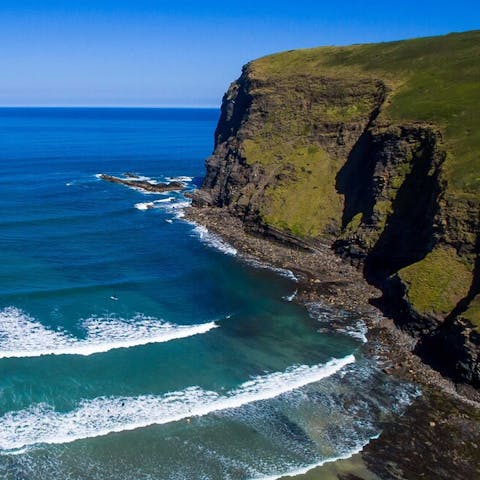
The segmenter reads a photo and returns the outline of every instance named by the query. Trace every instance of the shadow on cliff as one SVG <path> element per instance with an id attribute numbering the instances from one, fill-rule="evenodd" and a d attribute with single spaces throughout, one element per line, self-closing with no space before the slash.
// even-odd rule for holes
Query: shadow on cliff
<path id="1" fill-rule="evenodd" d="M 365 273 L 367 277 L 374 279 L 378 276 L 385 278 L 405 267 L 421 260 L 432 250 L 437 241 L 439 230 L 435 223 L 435 218 L 439 210 L 439 198 L 441 191 L 439 178 L 441 165 L 444 159 L 443 155 L 438 155 L 435 150 L 435 141 L 432 135 L 420 144 L 420 148 L 414 153 L 411 170 L 399 188 L 392 203 L 392 213 L 388 216 L 385 227 L 377 241 L 367 256 L 365 263 Z"/>
<path id="2" fill-rule="evenodd" d="M 336 184 L 337 191 L 344 195 L 344 209 L 342 219 L 342 226 L 344 230 L 356 215 L 361 214 L 361 222 L 353 234 L 336 242 L 335 248 L 351 258 L 356 256 L 364 262 L 364 274 L 368 280 L 381 287 L 385 280 L 400 269 L 417 262 L 426 256 L 433 248 L 440 232 L 435 223 L 435 218 L 439 210 L 439 198 L 441 194 L 440 175 L 440 168 L 445 156 L 437 151 L 435 134 L 419 128 L 404 129 L 398 134 L 387 132 L 375 135 L 368 129 L 363 133 L 349 155 L 348 160 L 337 175 Z M 397 151 L 402 143 L 415 145 L 410 152 L 403 153 L 404 156 L 411 154 L 411 169 L 395 193 L 393 200 L 389 197 L 392 187 L 386 183 L 399 176 L 397 170 L 400 164 L 396 159 Z M 391 201 L 391 207 L 383 228 L 381 219 L 373 212 L 377 203 Z M 379 230 L 380 234 L 373 246 L 369 244 Z"/>
<path id="3" fill-rule="evenodd" d="M 372 180 L 375 168 L 375 159 L 372 153 L 372 136 L 370 131 L 365 130 L 361 135 L 350 153 L 346 162 L 337 174 L 336 183 L 337 192 L 344 196 L 344 207 L 342 217 L 342 231 L 357 214 L 362 214 L 364 219 L 371 218 L 375 201 L 371 193 L 373 186 Z"/>
<path id="4" fill-rule="evenodd" d="M 382 290 L 383 296 L 373 302 L 386 315 L 393 319 L 397 326 L 417 336 L 429 335 L 439 325 L 436 319 L 418 315 L 406 300 L 405 287 L 395 274 L 400 270 L 421 260 L 435 247 L 441 232 L 435 221 L 439 208 L 439 199 L 442 191 L 440 183 L 440 167 L 445 157 L 436 151 L 435 138 L 429 134 L 419 144 L 413 155 L 412 168 L 397 191 L 391 206 L 392 211 L 387 218 L 385 226 L 378 239 L 368 253 L 364 263 L 364 275 L 367 280 Z"/>
<path id="5" fill-rule="evenodd" d="M 417 314 L 406 299 L 405 286 L 396 274 L 400 270 L 421 260 L 432 250 L 443 237 L 443 226 L 437 221 L 440 208 L 439 201 L 442 195 L 441 168 L 446 155 L 437 148 L 437 138 L 434 132 L 420 128 L 403 129 L 398 141 L 415 146 L 412 150 L 411 169 L 397 191 L 384 227 L 374 245 L 370 248 L 353 235 L 350 239 L 342 240 L 341 247 L 344 253 L 355 259 L 363 259 L 364 276 L 368 281 L 381 289 L 384 296 L 370 301 L 400 327 L 419 338 L 415 351 L 427 364 L 454 380 L 467 381 L 476 387 L 480 387 L 480 366 L 475 348 L 468 348 L 472 344 L 480 345 L 480 335 L 462 320 L 462 314 L 480 290 L 480 234 L 476 240 L 475 251 L 477 255 L 473 278 L 469 292 L 443 321 L 435 316 Z M 375 202 L 385 200 L 385 193 L 378 186 L 373 177 L 392 179 L 395 175 L 395 165 L 382 150 L 392 139 L 380 141 L 367 130 L 356 144 L 345 165 L 337 177 L 337 189 L 346 196 L 342 221 L 344 229 L 357 214 L 362 214 L 362 228 L 364 233 L 376 227 L 374 213 Z M 349 241 L 357 245 L 348 245 Z"/>
<path id="6" fill-rule="evenodd" d="M 462 381 L 466 380 L 476 388 L 480 388 L 480 364 L 475 349 L 468 348 L 467 344 L 471 342 L 476 345 L 480 345 L 480 334 L 474 330 L 470 331 L 469 326 L 462 316 L 476 295 L 480 294 L 480 235 L 477 235 L 475 249 L 477 254 L 474 269 L 472 283 L 468 293 L 457 305 L 445 320 L 432 335 L 421 338 L 415 349 L 415 353 L 426 360 L 428 364 L 443 374 L 455 379 L 459 377 Z"/>
<path id="7" fill-rule="evenodd" d="M 376 162 L 372 152 L 372 135 L 371 130 L 380 112 L 381 107 L 385 100 L 387 93 L 386 87 L 383 83 L 379 83 L 375 105 L 369 116 L 368 121 L 363 131 L 354 145 L 345 163 L 339 171 L 336 178 L 336 191 L 344 196 L 344 208 L 342 216 L 342 230 L 346 227 L 353 218 L 359 213 L 363 214 L 363 218 L 371 218 L 373 211 L 374 199 L 371 193 L 373 185 L 373 176 Z"/>

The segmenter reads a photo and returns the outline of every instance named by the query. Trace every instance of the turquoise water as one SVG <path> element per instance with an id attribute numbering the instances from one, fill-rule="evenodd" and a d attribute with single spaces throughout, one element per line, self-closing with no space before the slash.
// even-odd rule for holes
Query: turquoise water
<path id="1" fill-rule="evenodd" d="M 0 280 L 0 477 L 8 479 L 130 479 L 239 479 L 272 478 L 354 452 L 381 431 L 381 424 L 408 401 L 410 389 L 386 379 L 362 353 L 361 319 L 315 305 L 308 310 L 287 300 L 297 290 L 293 276 L 243 262 L 231 247 L 181 218 L 186 199 L 178 192 L 154 196 L 100 180 L 96 174 L 133 172 L 155 182 L 180 177 L 189 190 L 200 184 L 218 116 L 217 110 L 129 109 L 0 109 Z"/>

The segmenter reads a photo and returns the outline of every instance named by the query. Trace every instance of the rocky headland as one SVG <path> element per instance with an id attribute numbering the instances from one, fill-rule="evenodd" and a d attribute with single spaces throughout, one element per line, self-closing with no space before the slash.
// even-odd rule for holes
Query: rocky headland
<path id="1" fill-rule="evenodd" d="M 244 255 L 294 271 L 300 279 L 297 301 L 317 300 L 360 313 L 368 324 L 371 353 L 379 358 L 386 372 L 422 384 L 423 394 L 397 423 L 386 425 L 382 435 L 360 454 L 372 477 L 345 472 L 331 478 L 354 479 L 480 478 L 480 415 L 478 409 L 480 378 L 480 176 L 480 121 L 477 110 L 480 93 L 480 31 L 382 44 L 290 51 L 249 62 L 224 96 L 213 155 L 206 162 L 207 173 L 202 188 L 193 193 L 193 206 L 186 215 L 224 237 Z"/>
<path id="2" fill-rule="evenodd" d="M 366 279 L 383 292 L 382 306 L 400 327 L 418 339 L 416 354 L 456 380 L 480 386 L 480 283 L 479 279 L 480 197 L 480 132 L 478 120 L 480 31 L 437 37 L 373 45 L 293 51 L 262 58 L 245 66 L 239 79 L 231 85 L 224 97 L 212 156 L 207 160 L 204 184 L 194 196 L 194 207 L 217 207 L 240 219 L 248 232 L 301 248 L 327 246 L 361 270 Z"/>

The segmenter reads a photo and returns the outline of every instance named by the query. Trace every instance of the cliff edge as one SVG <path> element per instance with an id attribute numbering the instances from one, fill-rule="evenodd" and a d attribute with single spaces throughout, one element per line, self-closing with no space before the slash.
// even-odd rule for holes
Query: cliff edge
<path id="1" fill-rule="evenodd" d="M 262 58 L 245 65 L 239 79 L 232 83 L 223 99 L 213 155 L 206 162 L 207 173 L 202 188 L 194 194 L 194 205 L 223 207 L 244 222 L 251 231 L 297 247 L 326 244 L 362 269 L 369 281 L 383 290 L 382 308 L 393 317 L 397 325 L 418 337 L 416 352 L 429 363 L 455 379 L 480 387 L 480 114 L 480 30 L 457 34 L 387 43 L 290 51 Z"/>

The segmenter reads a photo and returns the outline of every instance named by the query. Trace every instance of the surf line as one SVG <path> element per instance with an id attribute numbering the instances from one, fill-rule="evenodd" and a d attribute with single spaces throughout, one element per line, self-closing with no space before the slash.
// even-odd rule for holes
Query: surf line
<path id="1" fill-rule="evenodd" d="M 205 416 L 213 412 L 239 408 L 249 403 L 271 399 L 319 381 L 336 373 L 347 365 L 356 362 L 353 354 L 340 359 L 332 359 L 324 364 L 291 366 L 284 371 L 257 376 L 223 395 L 194 386 L 159 396 L 145 395 L 134 397 L 99 397 L 95 399 L 82 401 L 76 409 L 65 413 L 55 411 L 50 405 L 38 404 L 17 412 L 10 412 L 0 417 L 0 448 L 6 453 L 22 453 L 26 448 L 41 444 L 63 444 L 83 439 L 104 436 L 110 434 L 179 421 L 189 418 Z"/>
<path id="2" fill-rule="evenodd" d="M 155 343 L 161 343 L 206 333 L 219 326 L 215 321 L 201 324 L 187 325 L 178 325 L 142 315 L 138 315 L 128 320 L 110 317 L 104 318 L 95 317 L 84 320 L 82 326 L 86 333 L 85 338 L 77 338 L 62 330 L 54 330 L 46 327 L 21 310 L 14 307 L 8 307 L 0 311 L 0 358 L 16 358 L 37 357 L 47 355 L 81 355 L 86 356 L 99 353 L 104 353 L 114 349 L 126 348 Z"/>

